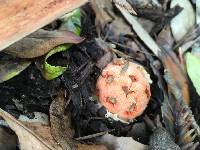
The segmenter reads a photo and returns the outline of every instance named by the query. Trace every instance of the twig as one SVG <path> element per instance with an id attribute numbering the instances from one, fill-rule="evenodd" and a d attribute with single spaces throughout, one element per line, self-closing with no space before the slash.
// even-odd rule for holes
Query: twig
<path id="1" fill-rule="evenodd" d="M 109 49 L 113 52 L 120 56 L 121 57 L 127 59 L 129 59 L 134 58 L 124 53 L 123 52 L 116 49 L 110 47 Z"/>
<path id="2" fill-rule="evenodd" d="M 75 138 L 75 140 L 85 140 L 93 138 L 104 135 L 105 134 L 111 132 L 112 132 L 116 129 L 112 129 L 112 130 L 100 132 L 99 133 L 93 134 L 86 136 Z"/>
<path id="3" fill-rule="evenodd" d="M 133 48 L 130 47 L 117 42 L 113 41 L 111 41 L 112 43 L 122 47 L 125 48 L 131 49 L 133 52 Z M 136 50 L 144 54 L 148 55 L 155 56 L 155 55 L 149 53 L 141 50 Z"/>

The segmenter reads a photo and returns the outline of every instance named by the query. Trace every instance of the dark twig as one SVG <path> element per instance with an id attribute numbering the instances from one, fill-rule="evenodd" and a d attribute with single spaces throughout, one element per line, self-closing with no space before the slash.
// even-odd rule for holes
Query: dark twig
<path id="1" fill-rule="evenodd" d="M 101 136 L 107 133 L 112 132 L 116 129 L 112 129 L 112 130 L 100 132 L 95 134 L 93 134 L 86 136 L 76 138 L 74 139 L 79 141 L 80 140 L 87 140 L 93 138 L 97 138 L 95 137 Z"/>

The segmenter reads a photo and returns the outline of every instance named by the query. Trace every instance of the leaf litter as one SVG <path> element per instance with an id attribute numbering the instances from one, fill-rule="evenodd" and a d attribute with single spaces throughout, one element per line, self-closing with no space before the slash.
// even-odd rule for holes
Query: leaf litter
<path id="1" fill-rule="evenodd" d="M 0 54 L 3 67 L 0 87 L 1 101 L 1 116 L 18 137 L 21 150 L 28 144 L 32 144 L 33 149 L 120 149 L 128 150 L 134 148 L 139 149 L 199 149 L 199 144 L 200 130 L 199 126 L 200 120 L 199 95 L 198 72 L 199 68 L 198 57 L 199 30 L 198 19 L 199 11 L 198 0 L 194 4 L 187 0 L 183 2 L 174 0 L 170 1 L 166 0 L 162 1 L 152 0 L 145 1 L 127 0 L 100 1 L 92 0 L 90 2 L 77 11 L 77 14 L 67 19 L 71 14 L 67 14 L 51 24 L 41 29 L 10 46 Z M 109 117 L 106 109 L 99 103 L 96 85 L 97 78 L 101 75 L 103 68 L 116 58 L 122 58 L 135 63 L 142 65 L 150 75 L 152 81 L 151 88 L 151 96 L 149 104 L 143 114 L 127 124 L 116 120 L 115 114 L 108 114 L 113 116 Z M 37 123 L 38 119 L 33 119 L 37 112 L 46 113 L 50 119 L 50 124 Z M 24 122 L 19 116 L 27 116 L 30 121 Z M 27 65 L 21 67 L 20 61 L 28 61 Z M 30 137 L 30 140 L 21 140 L 25 136 Z M 58 46 L 65 47 L 63 50 L 59 50 Z M 9 76 L 8 81 L 5 82 L 5 76 Z M 20 71 L 17 74 L 9 75 L 16 71 Z M 125 72 L 130 67 L 125 65 Z M 192 21 L 187 21 L 183 18 L 188 18 Z M 38 41 L 36 43 L 29 40 L 34 40 Z M 62 45 L 69 42 L 71 44 Z M 42 46 L 39 50 L 37 46 Z M 5 56 L 10 59 L 4 59 Z M 50 71 L 50 74 L 44 74 Z M 13 61 L 17 61 L 13 65 Z M 82 37 L 85 37 L 84 42 Z M 32 141 L 38 144 L 31 143 Z"/>

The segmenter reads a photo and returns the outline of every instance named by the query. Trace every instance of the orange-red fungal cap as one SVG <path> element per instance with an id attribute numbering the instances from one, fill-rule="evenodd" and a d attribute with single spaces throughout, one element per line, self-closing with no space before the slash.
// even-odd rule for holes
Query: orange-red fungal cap
<path id="1" fill-rule="evenodd" d="M 148 73 L 146 72 L 142 66 L 132 62 L 126 61 L 122 59 L 115 59 L 115 60 L 107 65 L 103 70 L 101 76 L 98 78 L 96 86 L 98 91 L 99 100 L 102 105 L 107 109 L 107 111 L 113 114 L 117 115 L 118 118 L 122 120 L 127 121 L 131 120 L 141 115 L 146 108 L 149 101 L 151 95 L 150 88 L 149 80 L 150 80 Z"/>

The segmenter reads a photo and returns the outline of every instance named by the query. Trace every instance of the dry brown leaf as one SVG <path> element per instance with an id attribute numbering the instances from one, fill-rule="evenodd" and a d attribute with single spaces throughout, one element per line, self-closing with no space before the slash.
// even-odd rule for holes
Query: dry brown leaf
<path id="1" fill-rule="evenodd" d="M 181 89 L 184 100 L 187 103 L 185 104 L 189 104 L 189 98 L 188 81 L 186 75 L 186 74 L 183 69 L 183 67 L 179 61 L 176 55 L 172 50 L 174 41 L 172 37 L 171 32 L 169 26 L 166 26 L 160 33 L 158 36 L 157 42 L 161 48 L 162 47 L 164 49 L 163 52 L 162 56 L 161 54 L 160 56 L 166 70 L 167 69 L 171 73 L 173 77 L 177 82 L 178 87 Z"/>
<path id="2" fill-rule="evenodd" d="M 50 136 L 47 136 L 46 140 L 45 140 L 35 133 L 30 129 L 24 125 L 24 124 L 17 120 L 12 116 L 8 113 L 1 109 L 0 110 L 0 116 L 4 119 L 11 129 L 15 132 L 18 137 L 20 148 L 22 150 L 53 150 L 57 149 L 58 150 L 60 149 L 55 141 L 53 144 L 50 142 L 49 142 Z M 41 135 L 45 136 L 44 135 L 46 134 L 49 135 L 48 133 L 50 133 L 47 128 L 47 130 L 48 131 L 42 130 L 46 128 L 41 127 L 41 131 L 38 131 L 38 133 L 46 133 Z M 33 126 L 33 130 L 35 130 L 38 128 L 34 127 Z M 31 124 L 28 125 L 32 126 Z"/>
<path id="3" fill-rule="evenodd" d="M 33 33 L 19 41 L 13 44 L 4 50 L 4 52 L 8 53 L 17 57 L 24 58 L 32 58 L 44 55 L 45 54 L 51 50 L 53 48 L 58 45 L 66 43 L 79 43 L 83 41 L 85 39 L 83 38 L 82 38 L 69 31 L 64 30 L 62 31 L 58 30 L 54 31 L 49 31 L 41 29 Z"/>
<path id="4" fill-rule="evenodd" d="M 169 53 L 165 55 L 164 53 L 161 58 L 165 68 L 170 72 L 171 72 L 171 73 L 173 77 L 176 81 L 177 86 L 181 89 L 184 102 L 189 105 L 190 100 L 189 97 L 188 81 L 185 73 L 182 69 L 179 63 L 176 61 L 177 59 L 176 55 L 170 51 Z"/>
<path id="5" fill-rule="evenodd" d="M 101 145 L 90 145 L 78 144 L 77 146 L 77 150 L 108 150 L 105 146 Z"/>
<path id="6" fill-rule="evenodd" d="M 34 132 L 34 134 L 38 136 L 46 143 L 48 143 L 48 145 L 53 146 L 51 147 L 55 149 L 53 150 L 63 150 L 59 144 L 60 143 L 57 143 L 51 134 L 51 127 L 49 125 L 41 124 L 43 123 L 31 122 L 33 123 L 22 122 L 27 128 Z"/>
<path id="7" fill-rule="evenodd" d="M 66 115 L 65 111 L 66 101 L 64 96 L 64 92 L 62 91 L 60 91 L 57 97 L 52 101 L 49 112 L 50 114 L 51 131 L 52 135 L 55 139 L 60 145 L 64 150 L 66 150 L 71 149 L 75 147 L 75 142 L 72 140 L 74 132 L 73 131 L 70 127 L 71 123 L 70 113 L 69 111 Z"/>

